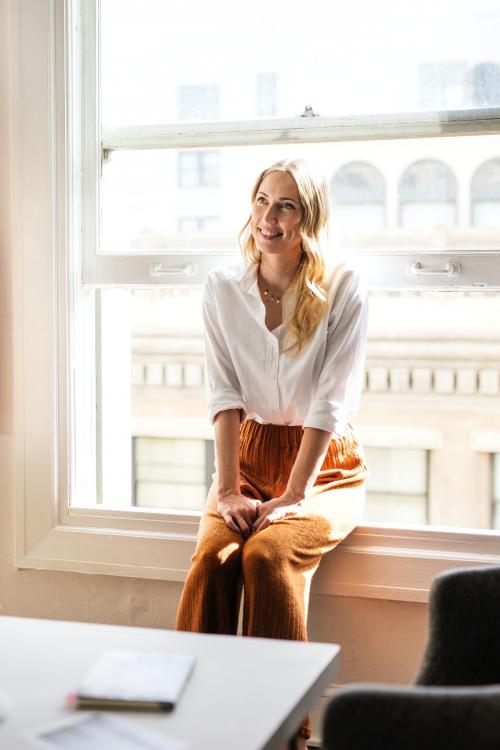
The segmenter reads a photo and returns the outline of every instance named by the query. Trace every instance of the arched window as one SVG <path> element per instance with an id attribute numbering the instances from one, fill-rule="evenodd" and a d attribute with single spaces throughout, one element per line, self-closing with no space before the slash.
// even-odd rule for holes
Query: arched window
<path id="1" fill-rule="evenodd" d="M 407 168 L 400 179 L 399 190 L 399 222 L 401 227 L 415 229 L 429 229 L 439 227 L 450 227 L 456 225 L 456 207 L 457 185 L 455 176 L 450 168 L 446 164 L 434 159 L 418 160 Z"/>
<path id="2" fill-rule="evenodd" d="M 471 185 L 471 225 L 478 227 L 494 227 L 498 228 L 500 224 L 500 157 L 489 160 L 479 166 L 472 178 Z"/>
<path id="3" fill-rule="evenodd" d="M 470 73 L 470 78 L 471 96 L 473 103 L 477 106 L 500 106 L 500 66 L 498 63 L 486 62 L 475 64 Z"/>
<path id="4" fill-rule="evenodd" d="M 377 168 L 366 162 L 357 161 L 348 163 L 339 169 L 332 179 L 330 185 L 334 224 L 342 228 L 366 230 L 379 229 L 385 227 L 385 202 L 386 190 L 383 176 Z"/>

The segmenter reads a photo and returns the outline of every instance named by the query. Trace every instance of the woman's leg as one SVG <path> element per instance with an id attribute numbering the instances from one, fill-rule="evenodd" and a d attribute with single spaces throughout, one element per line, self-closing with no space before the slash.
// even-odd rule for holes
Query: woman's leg
<path id="1" fill-rule="evenodd" d="M 176 628 L 180 630 L 205 633 L 236 634 L 237 629 L 241 586 L 241 551 L 244 541 L 243 537 L 229 529 L 216 510 L 216 482 L 214 481 L 208 495 L 200 525 L 197 544 L 192 560 L 192 565 L 185 583 L 177 614 Z"/>
<path id="2" fill-rule="evenodd" d="M 247 540 L 242 553 L 242 564 L 245 595 L 244 600 L 243 633 L 250 636 L 273 637 L 297 640 L 307 640 L 307 630 L 306 626 L 310 586 L 312 577 L 325 553 L 333 548 L 349 534 L 360 521 L 363 514 L 365 487 L 361 484 L 354 487 L 336 489 L 308 496 L 304 501 L 300 515 L 287 517 L 254 534 Z"/>
<path id="3" fill-rule="evenodd" d="M 275 522 L 262 531 L 253 534 L 246 542 L 242 555 L 244 586 L 243 634 L 250 636 L 272 637 L 296 640 L 307 640 L 307 617 L 311 580 L 324 554 L 332 549 L 350 533 L 360 521 L 363 514 L 365 495 L 364 483 L 353 487 L 335 489 L 310 495 L 304 502 L 301 514 Z M 311 717 L 309 713 L 298 730 L 296 748 L 303 747 L 304 739 L 311 736 Z"/>

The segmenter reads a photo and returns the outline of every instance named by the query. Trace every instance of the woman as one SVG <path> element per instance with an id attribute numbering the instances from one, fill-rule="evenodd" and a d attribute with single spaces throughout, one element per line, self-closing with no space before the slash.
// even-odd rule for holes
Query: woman
<path id="1" fill-rule="evenodd" d="M 198 632 L 236 634 L 242 581 L 244 588 L 243 635 L 307 640 L 306 622 L 310 582 L 323 554 L 341 541 L 354 527 L 362 515 L 366 466 L 349 422 L 359 405 L 366 340 L 367 313 L 366 294 L 356 273 L 341 264 L 327 271 L 321 251 L 329 219 L 327 187 L 301 159 L 276 162 L 260 174 L 253 189 L 251 215 L 240 235 L 244 261 L 236 267 L 217 269 L 207 276 L 203 296 L 210 416 L 215 426 L 216 470 L 201 521 L 197 545 L 179 607 L 177 629 Z M 307 721 L 299 734 L 310 736 Z"/>

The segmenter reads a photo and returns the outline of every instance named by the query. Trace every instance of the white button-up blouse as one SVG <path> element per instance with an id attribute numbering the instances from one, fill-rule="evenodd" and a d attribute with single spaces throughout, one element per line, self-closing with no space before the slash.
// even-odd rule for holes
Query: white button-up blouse
<path id="1" fill-rule="evenodd" d="M 333 432 L 340 437 L 357 410 L 362 386 L 367 330 L 367 293 L 358 273 L 344 265 L 337 265 L 331 272 L 328 282 L 328 311 L 317 327 L 312 338 L 295 357 L 286 353 L 286 312 L 294 300 L 289 300 L 283 310 L 284 322 L 272 331 L 265 326 L 265 307 L 257 283 L 257 265 L 246 266 L 241 262 L 233 266 L 216 269 L 209 273 L 203 286 L 203 310 L 205 333 L 209 415 L 212 422 L 221 410 L 241 409 L 241 419 L 250 418 L 262 423 L 311 427 Z"/>

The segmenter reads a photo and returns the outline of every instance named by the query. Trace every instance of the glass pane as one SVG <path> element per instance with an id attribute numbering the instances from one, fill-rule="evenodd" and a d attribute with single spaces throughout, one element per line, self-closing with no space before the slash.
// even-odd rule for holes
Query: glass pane
<path id="1" fill-rule="evenodd" d="M 377 448 L 367 446 L 365 450 L 370 473 L 366 488 L 367 493 L 364 520 L 368 522 L 383 522 L 407 524 L 426 524 L 428 515 L 427 510 L 428 493 L 427 488 L 427 451 L 422 449 L 406 448 Z"/>
<path id="2" fill-rule="evenodd" d="M 370 317 L 365 385 L 359 413 L 353 423 L 365 449 L 371 476 L 367 485 L 367 521 L 473 528 L 491 528 L 498 523 L 500 460 L 496 457 L 493 479 L 491 455 L 473 447 L 500 438 L 500 345 L 498 337 L 500 298 L 496 293 L 373 292 L 370 299 Z M 111 289 L 96 293 L 98 314 L 97 406 L 98 428 L 96 455 L 99 482 L 97 500 L 113 507 L 139 506 L 172 509 L 201 509 L 214 471 L 213 431 L 207 420 L 200 290 L 152 289 L 145 290 Z"/>
<path id="3" fill-rule="evenodd" d="M 367 491 L 365 509 L 363 520 L 364 523 L 386 523 L 395 524 L 403 526 L 414 525 L 424 525 L 428 522 L 427 505 L 427 496 L 410 495 L 385 494 L 370 492 L 367 485 Z"/>
<path id="4" fill-rule="evenodd" d="M 448 292 L 407 292 L 375 292 L 370 295 L 370 316 L 365 386 L 360 409 L 356 422 L 364 446 L 371 475 L 367 483 L 366 519 L 381 522 L 473 528 L 492 528 L 495 522 L 492 512 L 492 489 L 488 477 L 491 471 L 490 455 L 472 447 L 491 434 L 500 436 L 500 345 L 497 332 L 497 321 L 500 315 L 500 297 L 494 293 Z"/>
<path id="5" fill-rule="evenodd" d="M 376 3 L 309 0 L 307 8 L 298 0 L 249 8 L 243 15 L 237 3 L 226 0 L 193 0 L 166 2 L 162 0 L 101 0 L 102 121 L 107 126 L 226 120 L 248 120 L 273 117 L 288 118 L 300 115 L 307 104 L 322 116 L 368 113 L 455 109 L 500 106 L 500 57 L 498 41 L 500 10 L 497 0 L 423 0 L 418 3 L 403 3 L 398 0 L 380 0 Z"/>
<path id="6" fill-rule="evenodd" d="M 101 251 L 115 253 L 152 253 L 237 250 L 239 231 L 249 215 L 251 189 L 259 172 L 279 159 L 300 157 L 319 165 L 329 184 L 332 206 L 331 249 L 343 252 L 481 250 L 500 249 L 500 135 L 486 136 L 343 143 L 186 150 L 115 151 L 103 169 Z"/>
<path id="7" fill-rule="evenodd" d="M 177 509 L 199 509 L 203 503 L 207 493 L 206 480 L 206 441 L 202 439 L 196 440 L 182 438 L 160 437 L 136 437 L 134 441 L 134 452 L 133 467 L 135 478 L 133 504 L 144 507 L 167 507 L 174 502 Z"/>
<path id="8" fill-rule="evenodd" d="M 425 450 L 406 448 L 367 448 L 366 455 L 371 472 L 371 476 L 367 486 L 368 491 L 407 494 L 422 494 L 427 492 L 427 458 Z"/>

